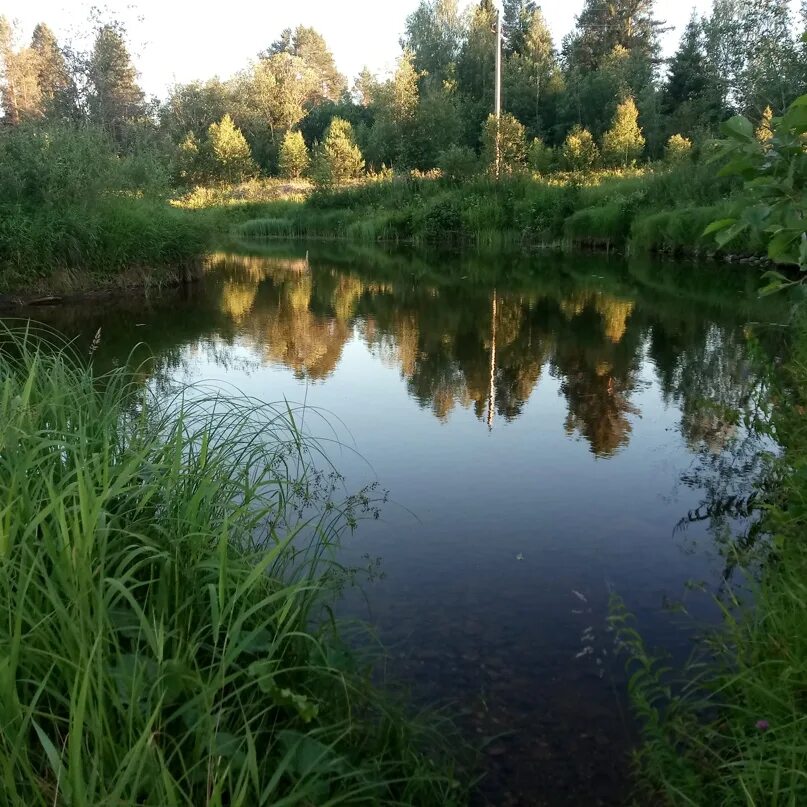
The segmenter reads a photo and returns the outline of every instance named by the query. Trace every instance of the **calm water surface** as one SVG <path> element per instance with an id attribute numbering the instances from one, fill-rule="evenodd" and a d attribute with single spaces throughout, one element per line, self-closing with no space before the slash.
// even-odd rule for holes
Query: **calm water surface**
<path id="1" fill-rule="evenodd" d="M 159 372 L 181 380 L 222 380 L 266 401 L 304 402 L 326 412 L 343 446 L 330 454 L 352 489 L 377 479 L 391 494 L 379 521 L 363 524 L 344 550 L 348 562 L 380 558 L 383 576 L 345 602 L 345 613 L 369 619 L 390 651 L 385 675 L 408 684 L 417 703 L 451 702 L 468 734 L 490 741 L 480 804 L 620 804 L 625 796 L 632 727 L 625 708 L 623 663 L 615 658 L 606 620 L 609 594 L 620 593 L 650 643 L 682 658 L 688 650 L 694 624 L 715 618 L 710 596 L 726 574 L 725 544 L 748 528 L 744 505 L 762 453 L 774 448 L 746 432 L 744 417 L 764 403 L 747 344 L 749 322 L 777 322 L 780 303 L 756 301 L 757 277 L 723 269 L 622 263 L 594 257 L 462 257 L 289 245 L 212 255 L 203 283 L 144 301 L 99 303 L 35 312 L 70 335 L 88 341 L 102 327 L 102 360 L 123 359 L 136 342 L 147 342 L 158 358 Z M 325 424 L 312 416 L 308 428 L 326 437 Z"/>

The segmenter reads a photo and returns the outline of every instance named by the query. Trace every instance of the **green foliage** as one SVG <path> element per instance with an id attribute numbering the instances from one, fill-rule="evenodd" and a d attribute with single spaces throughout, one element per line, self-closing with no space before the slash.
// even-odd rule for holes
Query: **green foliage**
<path id="1" fill-rule="evenodd" d="M 461 182 L 469 179 L 479 171 L 479 159 L 472 149 L 462 146 L 452 145 L 439 155 L 437 165 L 445 179 L 454 182 Z"/>
<path id="2" fill-rule="evenodd" d="M 634 99 L 629 97 L 617 106 L 616 112 L 610 129 L 604 133 L 602 140 L 602 150 L 603 158 L 611 164 L 626 167 L 635 163 L 644 150 L 645 140 L 638 122 L 638 111 Z"/>
<path id="3" fill-rule="evenodd" d="M 360 150 L 355 141 L 352 127 L 349 122 L 339 118 L 333 118 L 327 130 L 323 141 L 316 150 L 312 172 L 315 182 L 321 185 L 339 184 L 351 179 L 357 178 L 364 171 L 364 161 Z"/>
<path id="4" fill-rule="evenodd" d="M 5 519 L 0 548 L 0 591 L 16 615 L 0 624 L 7 674 L 0 679 L 0 785 L 7 804 L 41 807 L 54 804 L 239 804 L 251 805 L 349 803 L 457 805 L 465 798 L 436 727 L 404 718 L 396 704 L 378 693 L 369 682 L 369 665 L 342 638 L 331 616 L 331 605 L 355 574 L 337 564 L 333 556 L 343 534 L 377 506 L 370 489 L 344 499 L 317 445 L 296 430 L 297 412 L 199 389 L 181 390 L 168 401 L 157 399 L 138 373 L 122 368 L 100 376 L 68 348 L 5 330 L 0 355 L 0 485 L 14 501 L 14 519 Z"/>
<path id="5" fill-rule="evenodd" d="M 668 162 L 675 163 L 690 158 L 692 154 L 692 141 L 679 133 L 670 136 L 667 142 L 665 150 L 665 156 Z"/>
<path id="6" fill-rule="evenodd" d="M 211 159 L 211 168 L 216 178 L 230 182 L 240 182 L 256 174 L 258 169 L 253 160 L 249 146 L 241 131 L 237 128 L 228 113 L 219 122 L 211 124 L 208 130 L 208 137 Z"/>
<path id="7" fill-rule="evenodd" d="M 299 178 L 305 174 L 310 164 L 310 156 L 301 132 L 297 131 L 288 131 L 284 137 L 279 154 L 279 167 L 280 175 L 286 178 L 293 179 Z"/>
<path id="8" fill-rule="evenodd" d="M 555 164 L 555 154 L 554 149 L 546 145 L 541 138 L 533 138 L 527 152 L 527 161 L 530 168 L 537 173 L 542 174 L 547 174 L 551 171 Z"/>
<path id="9" fill-rule="evenodd" d="M 495 115 L 489 115 L 485 123 L 482 133 L 483 160 L 491 170 L 495 169 L 498 155 L 500 171 L 511 173 L 524 166 L 526 155 L 526 135 L 524 126 L 510 113 L 504 113 L 497 123 Z"/>
<path id="10" fill-rule="evenodd" d="M 578 125 L 570 130 L 563 143 L 562 152 L 563 161 L 568 170 L 579 172 L 591 170 L 599 159 L 599 150 L 590 132 Z"/>
<path id="11" fill-rule="evenodd" d="M 748 230 L 765 238 L 769 258 L 777 263 L 798 266 L 802 272 L 807 271 L 807 153 L 804 146 L 807 135 L 807 94 L 794 101 L 782 117 L 771 119 L 772 137 L 762 142 L 755 137 L 753 126 L 749 120 L 741 116 L 735 117 L 725 123 L 723 129 L 726 136 L 718 152 L 718 157 L 728 161 L 720 173 L 742 177 L 744 183 L 744 193 L 736 214 L 713 222 L 705 234 L 715 233 L 717 243 L 723 246 Z M 778 288 L 784 278 L 773 273 L 770 290 Z"/>
<path id="12" fill-rule="evenodd" d="M 87 77 L 90 87 L 87 102 L 90 118 L 97 124 L 105 128 L 117 137 L 126 121 L 140 118 L 145 114 L 144 95 L 137 83 L 137 74 L 128 51 L 121 28 L 115 25 L 104 25 L 98 31 L 87 71 Z"/>

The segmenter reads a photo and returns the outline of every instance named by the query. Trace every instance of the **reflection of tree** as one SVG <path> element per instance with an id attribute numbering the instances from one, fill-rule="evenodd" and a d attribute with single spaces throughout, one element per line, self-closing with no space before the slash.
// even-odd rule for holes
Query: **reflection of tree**
<path id="1" fill-rule="evenodd" d="M 557 377 L 568 407 L 565 430 L 582 435 L 596 456 L 611 457 L 630 441 L 631 417 L 639 413 L 631 402 L 645 354 L 655 363 L 664 396 L 682 410 L 682 430 L 689 444 L 717 450 L 732 434 L 743 399 L 744 347 L 740 333 L 702 326 L 703 317 L 679 318 L 687 313 L 679 308 L 642 307 L 627 293 L 612 294 L 590 283 L 547 283 L 526 293 L 504 287 L 493 293 L 483 285 L 414 283 L 401 279 L 389 282 L 315 261 L 217 256 L 215 277 L 220 278 L 220 311 L 266 360 L 288 365 L 298 376 L 321 380 L 334 370 L 354 329 L 384 362 L 398 368 L 413 399 L 445 420 L 456 407 L 471 408 L 479 419 L 493 425 L 494 418 L 517 419 L 538 384 L 544 365 Z"/>

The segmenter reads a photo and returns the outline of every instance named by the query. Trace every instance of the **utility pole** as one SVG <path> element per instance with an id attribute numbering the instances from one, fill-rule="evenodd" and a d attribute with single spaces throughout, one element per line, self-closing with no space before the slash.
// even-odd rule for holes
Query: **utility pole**
<path id="1" fill-rule="evenodd" d="M 496 34 L 495 75 L 495 116 L 496 120 L 495 155 L 495 170 L 496 180 L 500 178 L 501 160 L 500 135 L 501 107 L 501 91 L 502 69 L 501 59 L 502 53 L 502 26 L 501 11 L 497 7 Z"/>

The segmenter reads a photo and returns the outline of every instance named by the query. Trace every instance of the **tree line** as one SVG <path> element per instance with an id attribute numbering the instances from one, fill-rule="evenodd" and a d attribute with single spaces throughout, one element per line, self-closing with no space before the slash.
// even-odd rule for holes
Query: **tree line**
<path id="1" fill-rule="evenodd" d="M 236 182 L 256 175 L 310 176 L 321 182 L 341 182 L 371 170 L 440 170 L 456 179 L 479 170 L 480 160 L 490 162 L 497 139 L 493 117 L 496 12 L 492 0 L 482 0 L 462 14 L 456 0 L 423 0 L 406 21 L 396 70 L 383 78 L 364 68 L 351 85 L 340 72 L 322 35 L 306 26 L 286 30 L 239 73 L 226 81 L 215 78 L 174 85 L 163 102 L 145 99 L 120 23 L 96 24 L 93 48 L 86 55 L 58 42 L 48 25 L 37 24 L 29 45 L 20 47 L 12 24 L 0 18 L 0 87 L 4 125 L 88 122 L 106 130 L 119 149 L 149 148 L 163 155 L 176 179 L 194 185 L 216 180 Z M 659 39 L 666 26 L 656 15 L 653 0 L 586 0 L 572 32 L 555 44 L 540 8 L 531 0 L 503 0 L 503 116 L 498 134 L 503 166 L 511 171 L 527 164 L 540 173 L 559 168 L 578 171 L 598 166 L 628 166 L 639 160 L 681 156 L 715 132 L 720 122 L 738 112 L 758 121 L 761 132 L 807 84 L 807 48 L 800 34 L 807 26 L 807 1 L 796 20 L 788 0 L 714 0 L 710 14 L 690 18 L 672 59 L 661 59 Z"/>

